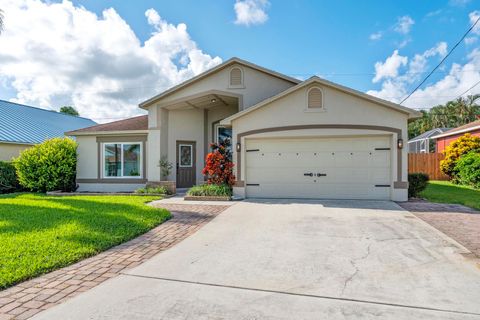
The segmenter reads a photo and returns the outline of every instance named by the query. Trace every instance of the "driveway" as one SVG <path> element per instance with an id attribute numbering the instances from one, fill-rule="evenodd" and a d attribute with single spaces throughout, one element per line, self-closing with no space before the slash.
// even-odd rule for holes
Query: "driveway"
<path id="1" fill-rule="evenodd" d="M 480 319 L 480 270 L 475 262 L 463 257 L 465 249 L 392 202 L 372 201 L 275 201 L 243 201 L 231 207 L 193 235 L 177 245 L 122 275 L 38 315 L 35 319 L 368 319 Z"/>

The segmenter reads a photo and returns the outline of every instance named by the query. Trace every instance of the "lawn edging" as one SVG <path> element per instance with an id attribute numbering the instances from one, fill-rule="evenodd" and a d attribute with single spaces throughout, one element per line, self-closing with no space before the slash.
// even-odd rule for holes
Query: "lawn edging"
<path id="1" fill-rule="evenodd" d="M 184 196 L 184 198 L 185 201 L 230 201 L 232 200 L 230 196 L 195 196 L 188 195 Z"/>
<path id="2" fill-rule="evenodd" d="M 54 191 L 50 191 L 45 193 L 47 194 L 45 195 L 52 196 L 146 196 L 150 197 L 154 196 L 157 197 L 168 198 L 176 196 L 176 194 L 167 195 L 167 194 L 146 193 L 124 192 L 70 192 Z"/>

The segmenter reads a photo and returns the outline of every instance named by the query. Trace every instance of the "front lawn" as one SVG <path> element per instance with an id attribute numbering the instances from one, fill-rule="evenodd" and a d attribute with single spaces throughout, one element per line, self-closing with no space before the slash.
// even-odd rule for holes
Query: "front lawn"
<path id="1" fill-rule="evenodd" d="M 0 289 L 5 288 L 19 282 L 70 264 L 98 253 L 142 234 L 170 218 L 168 211 L 147 206 L 144 202 L 155 201 L 159 197 L 123 196 L 84 196 L 54 197 L 36 194 L 9 194 L 0 196 Z"/>
<path id="2" fill-rule="evenodd" d="M 432 202 L 448 203 L 459 204 L 467 206 L 475 209 L 480 210 L 480 190 L 465 186 L 460 185 L 456 185 L 446 181 L 430 181 L 426 189 L 419 195 L 422 197 Z"/>

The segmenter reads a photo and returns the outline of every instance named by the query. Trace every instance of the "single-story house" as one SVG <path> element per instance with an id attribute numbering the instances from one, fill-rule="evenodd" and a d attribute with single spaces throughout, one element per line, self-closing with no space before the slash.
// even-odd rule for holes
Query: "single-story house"
<path id="1" fill-rule="evenodd" d="M 237 197 L 260 198 L 391 199 L 401 201 L 407 200 L 407 150 L 403 142 L 408 140 L 407 122 L 422 115 L 418 112 L 314 76 L 302 81 L 237 58 L 233 58 L 141 103 L 138 107 L 147 111 L 147 115 L 69 132 L 79 142 L 77 177 L 80 191 L 131 191 L 150 182 L 173 180 L 180 189 L 203 183 L 205 179 L 201 172 L 210 142 L 215 141 L 222 137 L 231 137 L 236 178 L 234 193 Z M 170 177 L 161 177 L 159 161 L 164 155 L 175 166 Z"/>
<path id="2" fill-rule="evenodd" d="M 21 151 L 31 146 L 42 142 L 47 139 L 58 137 L 64 137 L 64 132 L 90 126 L 97 124 L 90 119 L 68 115 L 53 111 L 20 104 L 2 100 L 0 100 L 0 160 L 7 161 L 18 156 Z"/>
<path id="3" fill-rule="evenodd" d="M 467 133 L 472 134 L 470 135 L 480 137 L 480 119 L 464 125 L 434 136 L 431 138 L 436 140 L 436 152 L 440 153 L 444 151 L 447 146 L 451 143 Z"/>
<path id="4" fill-rule="evenodd" d="M 431 146 L 431 137 L 445 132 L 451 129 L 449 128 L 435 128 L 425 132 L 413 138 L 408 141 L 408 149 L 409 153 L 428 153 L 436 151 L 434 150 L 430 150 L 434 148 L 434 146 Z"/>

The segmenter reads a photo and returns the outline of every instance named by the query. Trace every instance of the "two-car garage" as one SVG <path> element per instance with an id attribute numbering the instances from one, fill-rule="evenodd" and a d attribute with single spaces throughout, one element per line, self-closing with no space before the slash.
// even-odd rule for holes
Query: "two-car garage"
<path id="1" fill-rule="evenodd" d="M 391 199 L 390 193 L 392 181 L 391 172 L 391 136 L 353 136 L 348 137 L 296 138 L 246 139 L 245 158 L 245 176 L 246 196 L 252 198 L 302 198 L 337 199 Z"/>

